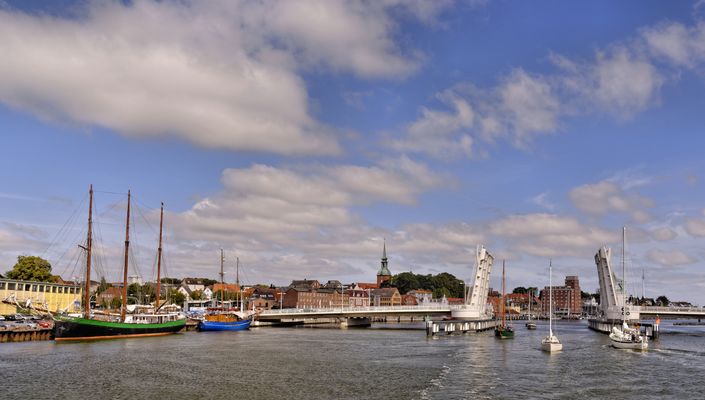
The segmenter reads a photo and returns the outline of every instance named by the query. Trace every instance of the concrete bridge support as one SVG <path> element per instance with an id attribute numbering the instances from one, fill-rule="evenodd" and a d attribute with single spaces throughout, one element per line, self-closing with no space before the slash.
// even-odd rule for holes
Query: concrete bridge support
<path id="1" fill-rule="evenodd" d="M 344 329 L 351 327 L 371 327 L 371 319 L 367 317 L 352 317 L 350 318 L 343 318 L 340 323 L 340 327 Z"/>

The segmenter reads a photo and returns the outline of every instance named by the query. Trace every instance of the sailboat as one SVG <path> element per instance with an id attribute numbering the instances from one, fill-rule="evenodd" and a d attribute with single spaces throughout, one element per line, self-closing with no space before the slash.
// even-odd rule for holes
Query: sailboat
<path id="1" fill-rule="evenodd" d="M 549 335 L 542 340 L 541 345 L 542 350 L 550 353 L 554 352 L 561 351 L 563 347 L 558 338 L 554 334 L 552 328 L 553 303 L 552 298 L 552 263 L 550 260 L 549 265 Z"/>
<path id="2" fill-rule="evenodd" d="M 641 334 L 639 330 L 629 327 L 626 321 L 627 302 L 626 301 L 626 284 L 625 261 L 626 228 L 623 227 L 622 261 L 622 271 L 623 275 L 622 284 L 622 292 L 623 296 L 622 309 L 622 323 L 621 327 L 614 326 L 609 336 L 613 347 L 621 349 L 646 350 L 648 349 L 648 337 Z"/>
<path id="3" fill-rule="evenodd" d="M 502 317 L 501 325 L 495 327 L 495 337 L 502 339 L 510 339 L 514 337 L 514 329 L 506 324 L 505 307 L 505 264 L 503 259 L 502 285 L 502 297 L 501 301 L 500 310 Z"/>
<path id="4" fill-rule="evenodd" d="M 526 324 L 525 325 L 528 330 L 535 330 L 537 327 L 536 323 L 534 323 L 531 319 L 531 305 L 533 301 L 533 289 L 530 289 L 529 295 L 528 297 L 529 301 L 528 306 L 528 320 Z"/>
<path id="5" fill-rule="evenodd" d="M 199 322 L 198 329 L 201 331 L 240 331 L 249 329 L 253 316 L 243 311 L 244 302 L 241 290 L 240 293 L 240 307 L 239 311 L 231 307 L 225 307 L 224 296 L 224 270 L 223 272 L 224 256 L 222 248 L 221 251 L 220 265 L 221 289 L 221 307 L 217 307 L 209 308 L 203 320 Z M 239 290 L 240 289 L 239 280 L 239 257 L 237 260 L 237 277 L 236 282 Z"/>
<path id="6" fill-rule="evenodd" d="M 119 315 L 91 313 L 90 304 L 90 283 L 92 248 L 92 225 L 93 189 L 91 184 L 89 191 L 89 205 L 87 239 L 85 248 L 86 259 L 85 286 L 83 290 L 83 313 L 78 315 L 54 315 L 54 323 L 53 334 L 56 341 L 108 339 L 131 337 L 159 336 L 175 333 L 184 328 L 186 320 L 179 312 L 151 312 L 127 315 L 127 283 L 129 244 L 130 192 L 128 192 L 124 268 L 123 272 L 122 303 Z M 160 242 L 158 252 L 158 265 L 161 266 L 161 246 L 163 214 L 163 205 L 162 203 L 160 227 Z M 158 275 L 157 280 L 158 291 L 160 278 Z"/>

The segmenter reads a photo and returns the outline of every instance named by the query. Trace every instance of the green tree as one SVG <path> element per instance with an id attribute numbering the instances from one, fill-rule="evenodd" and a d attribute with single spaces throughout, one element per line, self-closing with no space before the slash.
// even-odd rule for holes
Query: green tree
<path id="1" fill-rule="evenodd" d="M 192 292 L 190 297 L 191 297 L 192 300 L 204 300 L 205 298 L 205 296 L 202 290 L 197 290 Z"/>
<path id="2" fill-rule="evenodd" d="M 521 286 L 519 287 L 514 288 L 512 293 L 519 294 L 524 294 L 528 292 L 528 289 L 524 287 Z"/>
<path id="3" fill-rule="evenodd" d="M 96 290 L 96 294 L 99 295 L 109 288 L 110 287 L 112 287 L 112 285 L 107 282 L 105 278 L 106 277 L 101 277 L 100 283 L 99 284 Z"/>
<path id="4" fill-rule="evenodd" d="M 657 297 L 655 301 L 656 303 L 657 304 L 661 306 L 666 307 L 670 305 L 670 301 L 669 300 L 665 295 L 660 295 L 662 296 Z"/>
<path id="5" fill-rule="evenodd" d="M 165 278 L 161 278 L 160 280 L 162 284 L 169 284 L 178 285 L 181 283 L 181 279 L 175 278 L 163 277 Z"/>
<path id="6" fill-rule="evenodd" d="M 385 282 L 389 287 L 396 287 L 402 295 L 410 291 L 415 289 L 419 289 L 419 281 L 416 275 L 412 273 L 408 272 L 404 272 L 393 276 L 389 281 Z"/>
<path id="7" fill-rule="evenodd" d="M 177 290 L 178 289 L 170 288 L 168 291 L 168 298 L 170 302 L 170 303 L 180 305 L 184 303 L 185 299 L 185 295 Z"/>
<path id="8" fill-rule="evenodd" d="M 45 282 L 52 282 L 53 278 L 51 274 L 51 265 L 48 261 L 36 256 L 18 256 L 17 261 L 12 270 L 8 271 L 6 275 L 8 279 L 12 279 Z"/>

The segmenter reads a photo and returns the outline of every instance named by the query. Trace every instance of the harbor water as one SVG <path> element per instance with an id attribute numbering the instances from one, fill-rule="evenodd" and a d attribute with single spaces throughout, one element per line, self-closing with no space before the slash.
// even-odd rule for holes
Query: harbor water
<path id="1" fill-rule="evenodd" d="M 605 398 L 622 399 L 703 398 L 702 383 L 705 372 L 705 326 L 674 326 L 668 321 L 662 321 L 662 334 L 658 341 L 651 342 L 649 351 L 644 353 L 610 348 L 608 336 L 588 330 L 585 321 L 559 321 L 555 331 L 564 344 L 564 352 L 550 355 L 540 351 L 540 342 L 548 327 L 541 321 L 536 331 L 526 330 L 521 320 L 514 323 L 516 337 L 512 340 L 497 340 L 491 331 L 473 334 L 427 338 L 421 324 L 377 324 L 367 329 L 328 329 L 320 327 L 274 328 L 257 328 L 244 332 L 185 333 L 163 337 L 70 343 L 48 341 L 0 344 L 0 378 L 2 399 L 46 398 L 137 399 L 181 398 L 186 399 L 270 399 L 274 398 L 315 399 L 482 399 L 504 398 L 593 399 Z"/>

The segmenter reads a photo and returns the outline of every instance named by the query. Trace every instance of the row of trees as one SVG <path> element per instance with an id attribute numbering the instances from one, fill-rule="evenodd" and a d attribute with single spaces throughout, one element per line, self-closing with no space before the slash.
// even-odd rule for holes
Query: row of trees
<path id="1" fill-rule="evenodd" d="M 419 289 L 432 291 L 435 298 L 439 298 L 444 296 L 449 297 L 460 298 L 464 297 L 464 282 L 453 275 L 449 273 L 442 273 L 435 275 L 429 275 L 414 274 L 410 272 L 404 272 L 393 276 L 390 280 L 383 283 L 381 287 L 396 287 L 402 295 L 412 290 Z"/>

